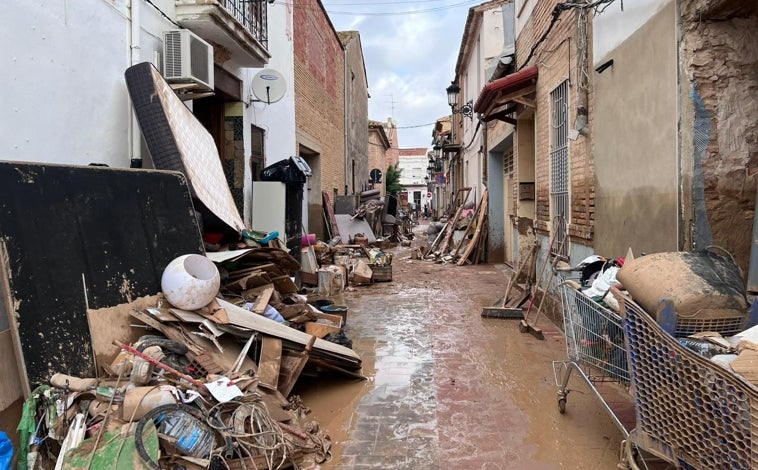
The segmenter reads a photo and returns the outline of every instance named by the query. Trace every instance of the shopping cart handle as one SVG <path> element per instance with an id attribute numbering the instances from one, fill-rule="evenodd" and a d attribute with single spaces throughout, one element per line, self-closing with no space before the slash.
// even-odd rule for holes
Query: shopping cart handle
<path id="1" fill-rule="evenodd" d="M 661 298 L 658 302 L 656 316 L 656 321 L 663 331 L 674 337 L 677 321 L 677 314 L 672 300 L 667 298 Z"/>

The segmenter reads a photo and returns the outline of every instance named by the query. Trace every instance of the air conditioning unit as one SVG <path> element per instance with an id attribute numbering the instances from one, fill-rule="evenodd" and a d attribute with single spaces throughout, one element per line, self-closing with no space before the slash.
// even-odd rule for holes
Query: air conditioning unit
<path id="1" fill-rule="evenodd" d="M 193 83 L 212 92 L 214 85 L 214 72 L 213 47 L 208 43 L 187 29 L 164 31 L 163 38 L 164 47 L 163 62 L 163 75 L 169 83 L 189 84 Z"/>

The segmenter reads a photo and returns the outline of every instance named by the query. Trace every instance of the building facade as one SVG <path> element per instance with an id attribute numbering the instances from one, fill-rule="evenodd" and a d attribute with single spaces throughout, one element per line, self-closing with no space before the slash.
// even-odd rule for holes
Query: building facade
<path id="1" fill-rule="evenodd" d="M 400 184 L 407 195 L 407 200 L 412 209 L 417 209 L 421 214 L 425 205 L 431 207 L 432 200 L 427 189 L 427 170 L 430 154 L 426 148 L 405 148 L 399 150 L 399 156 L 398 167 L 401 172 L 400 177 Z"/>
<path id="2" fill-rule="evenodd" d="M 304 223 L 309 233 L 314 233 L 323 238 L 325 234 L 322 212 L 322 192 L 327 192 L 333 202 L 335 195 L 346 194 L 345 141 L 345 50 L 320 0 L 308 0 L 298 4 L 294 11 L 294 49 L 296 134 L 298 154 L 306 160 L 314 175 L 309 179 L 306 191 L 308 208 Z"/>
<path id="3" fill-rule="evenodd" d="M 385 131 L 384 123 L 377 121 L 369 120 L 368 127 L 368 164 L 369 174 L 379 175 L 379 180 L 372 180 L 371 189 L 379 189 L 382 196 L 386 196 L 386 187 L 385 183 L 387 164 L 387 152 L 390 147 L 390 142 Z"/>
<path id="4" fill-rule="evenodd" d="M 345 48 L 345 130 L 345 154 L 346 194 L 358 193 L 368 188 L 370 181 L 368 158 L 368 129 L 368 84 L 359 31 L 343 31 L 338 33 Z"/>
<path id="5" fill-rule="evenodd" d="M 269 30 L 269 11 L 277 23 L 284 22 L 292 7 L 261 2 L 194 0 L 119 1 L 84 0 L 77 2 L 15 2 L 5 5 L 0 43 L 0 59 L 10 67 L 0 78 L 0 121 L 4 124 L 0 137 L 0 154 L 4 160 L 72 165 L 98 164 L 113 167 L 155 168 L 134 115 L 124 76 L 130 66 L 148 62 L 165 75 L 164 63 L 168 43 L 166 33 L 195 38 L 211 47 L 190 53 L 184 45 L 175 51 L 200 68 L 173 74 L 170 78 L 176 92 L 212 136 L 237 209 L 247 226 L 251 225 L 251 202 L 252 160 L 257 148 L 270 148 L 265 139 L 256 146 L 252 129 L 267 109 L 252 113 L 250 82 L 256 71 L 269 65 L 273 53 L 287 48 L 286 27 Z M 3 429 L 15 429 L 23 397 L 19 378 L 10 372 L 0 392 L 0 420 Z M 14 350 L 9 332 L 6 312 L 0 308 L 0 356 L 15 368 Z M 277 138 L 283 145 L 282 154 L 294 152 L 294 139 Z"/>

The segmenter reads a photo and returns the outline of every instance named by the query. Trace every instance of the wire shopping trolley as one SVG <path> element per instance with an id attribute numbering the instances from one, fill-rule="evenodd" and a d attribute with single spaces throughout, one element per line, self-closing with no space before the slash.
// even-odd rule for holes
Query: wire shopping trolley
<path id="1" fill-rule="evenodd" d="M 758 388 L 740 376 L 682 346 L 676 338 L 663 330 L 656 321 L 631 299 L 624 297 L 625 327 L 625 340 L 627 345 L 637 427 L 628 434 L 626 441 L 626 457 L 632 468 L 636 468 L 632 455 L 635 447 L 657 456 L 679 468 L 704 470 L 711 469 L 747 470 L 758 468 Z"/>
<path id="2" fill-rule="evenodd" d="M 627 352 L 624 345 L 622 320 L 619 315 L 596 302 L 581 291 L 577 283 L 569 280 L 562 283 L 560 287 L 568 360 L 553 362 L 554 375 L 558 393 L 558 406 L 561 413 L 565 412 L 567 397 L 570 391 L 568 387 L 569 379 L 575 371 L 581 379 L 583 379 L 600 400 L 613 420 L 626 436 L 627 432 L 623 424 L 604 400 L 596 385 L 602 382 L 616 382 L 627 388 L 630 378 L 627 361 Z"/>

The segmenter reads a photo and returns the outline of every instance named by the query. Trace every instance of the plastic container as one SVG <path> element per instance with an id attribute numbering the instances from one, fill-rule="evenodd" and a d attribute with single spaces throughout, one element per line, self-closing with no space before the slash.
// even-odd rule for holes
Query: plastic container
<path id="1" fill-rule="evenodd" d="M 186 310 L 196 310 L 209 304 L 217 294 L 220 286 L 220 275 L 218 269 L 212 261 L 204 256 L 193 254 L 181 256 L 173 260 L 164 270 L 161 281 L 162 291 L 168 301 L 175 307 Z"/>

